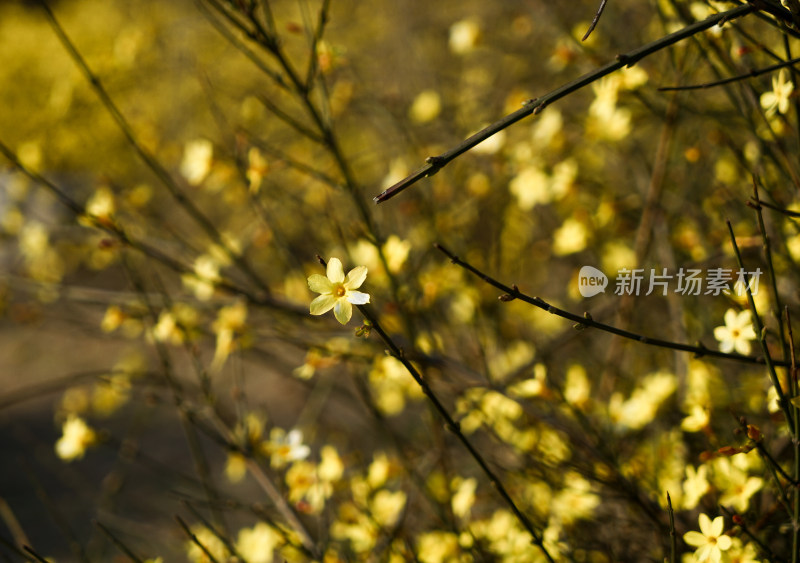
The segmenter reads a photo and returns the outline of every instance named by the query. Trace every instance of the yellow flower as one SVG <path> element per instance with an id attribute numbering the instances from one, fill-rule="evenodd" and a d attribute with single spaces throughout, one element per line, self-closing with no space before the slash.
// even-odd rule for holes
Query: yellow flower
<path id="1" fill-rule="evenodd" d="M 787 80 L 786 70 L 782 68 L 777 77 L 773 75 L 772 82 L 772 90 L 761 95 L 760 100 L 760 104 L 765 111 L 767 116 L 773 116 L 776 111 L 784 115 L 789 110 L 789 99 L 794 89 L 793 83 Z"/>
<path id="2" fill-rule="evenodd" d="M 310 313 L 314 315 L 321 315 L 333 309 L 336 319 L 342 324 L 346 324 L 352 317 L 352 304 L 361 305 L 369 303 L 370 295 L 355 290 L 361 286 L 366 278 L 368 270 L 365 266 L 359 266 L 350 271 L 345 278 L 341 261 L 336 258 L 331 258 L 327 266 L 327 277 L 318 274 L 314 274 L 308 278 L 309 288 L 313 291 L 321 294 L 313 300 L 310 306 Z"/>
<path id="3" fill-rule="evenodd" d="M 57 442 L 55 447 L 58 457 L 66 461 L 70 461 L 83 457 L 87 447 L 95 443 L 97 438 L 96 433 L 80 417 L 70 414 L 63 426 L 63 435 Z"/>
<path id="4" fill-rule="evenodd" d="M 709 561 L 713 563 L 719 563 L 722 556 L 721 552 L 729 549 L 732 544 L 731 538 L 723 533 L 724 522 L 721 516 L 716 517 L 713 521 L 705 514 L 701 513 L 699 517 L 700 532 L 690 531 L 685 534 L 683 538 L 686 543 L 697 548 L 695 552 L 695 556 L 698 562 Z"/>
<path id="5" fill-rule="evenodd" d="M 735 351 L 740 354 L 745 355 L 749 354 L 751 349 L 750 341 L 755 339 L 756 335 L 751 322 L 749 310 L 742 311 L 738 314 L 732 309 L 728 309 L 724 315 L 725 326 L 716 327 L 714 330 L 714 336 L 720 343 L 720 351 L 727 353 Z"/>

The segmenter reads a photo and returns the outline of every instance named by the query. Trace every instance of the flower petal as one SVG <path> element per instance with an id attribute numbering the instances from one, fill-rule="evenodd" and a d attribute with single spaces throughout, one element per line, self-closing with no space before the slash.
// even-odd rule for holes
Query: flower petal
<path id="1" fill-rule="evenodd" d="M 348 291 L 347 293 L 346 300 L 350 303 L 357 305 L 362 305 L 370 302 L 370 298 L 369 294 L 361 292 L 355 291 Z"/>
<path id="2" fill-rule="evenodd" d="M 358 266 L 350 271 L 347 275 L 347 277 L 344 283 L 345 288 L 349 290 L 358 288 L 362 285 L 365 280 L 367 276 L 368 270 L 366 266 Z"/>
<path id="3" fill-rule="evenodd" d="M 342 283 L 345 279 L 344 275 L 343 268 L 341 261 L 337 258 L 331 258 L 327 265 L 327 276 L 330 281 L 334 283 Z"/>
<path id="4" fill-rule="evenodd" d="M 330 294 L 333 292 L 334 284 L 326 277 L 319 274 L 313 274 L 308 279 L 308 285 L 310 290 L 321 294 Z"/>
<path id="5" fill-rule="evenodd" d="M 717 537 L 721 536 L 723 532 L 724 526 L 724 521 L 722 516 L 718 516 L 711 523 L 709 528 L 706 533 L 710 536 Z"/>
<path id="6" fill-rule="evenodd" d="M 310 313 L 313 315 L 321 315 L 334 308 L 337 302 L 337 298 L 329 294 L 324 295 L 320 295 L 311 302 L 310 307 Z"/>
<path id="7" fill-rule="evenodd" d="M 684 541 L 688 544 L 695 547 L 699 547 L 707 544 L 707 540 L 706 536 L 699 532 L 695 531 L 690 531 L 685 533 L 683 537 Z"/>
<path id="8" fill-rule="evenodd" d="M 334 310 L 334 314 L 337 320 L 342 324 L 347 324 L 352 316 L 352 305 L 344 299 L 338 299 L 335 304 Z"/>
<path id="9" fill-rule="evenodd" d="M 711 533 L 713 524 L 711 520 L 705 513 L 701 513 L 698 519 L 699 523 L 699 527 L 702 534 L 706 536 L 713 535 L 717 535 Z"/>
<path id="10" fill-rule="evenodd" d="M 717 538 L 717 542 L 716 544 L 719 549 L 724 551 L 729 549 L 732 545 L 732 539 L 726 535 L 722 535 Z"/>

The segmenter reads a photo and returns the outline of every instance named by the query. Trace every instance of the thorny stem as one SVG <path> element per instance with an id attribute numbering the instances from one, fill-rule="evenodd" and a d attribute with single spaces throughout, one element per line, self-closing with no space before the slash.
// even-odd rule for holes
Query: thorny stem
<path id="1" fill-rule="evenodd" d="M 438 243 L 433 245 L 449 258 L 453 264 L 457 265 L 469 271 L 487 283 L 505 292 L 507 296 L 500 296 L 505 300 L 518 299 L 550 313 L 575 322 L 577 326 L 594 328 L 632 340 L 647 345 L 693 353 L 698 357 L 709 356 L 733 360 L 738 362 L 765 365 L 765 360 L 761 357 L 744 356 L 736 354 L 722 352 L 699 345 L 695 346 L 648 337 L 593 320 L 587 312 L 583 317 L 556 307 L 537 297 L 533 297 L 523 293 L 515 286 L 510 287 L 487 275 L 470 264 L 462 260 Z M 786 362 L 773 360 L 772 365 L 787 366 Z"/>

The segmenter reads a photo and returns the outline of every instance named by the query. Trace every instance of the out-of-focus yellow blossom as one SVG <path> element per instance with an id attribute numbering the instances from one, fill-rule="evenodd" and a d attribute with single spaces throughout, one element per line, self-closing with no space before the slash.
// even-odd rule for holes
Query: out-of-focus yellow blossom
<path id="1" fill-rule="evenodd" d="M 392 465 L 385 453 L 379 452 L 374 455 L 373 460 L 368 469 L 367 480 L 368 485 L 374 490 L 376 490 L 384 485 L 389 476 L 392 469 Z"/>
<path id="2" fill-rule="evenodd" d="M 101 329 L 104 332 L 109 333 L 114 331 L 122 325 L 127 316 L 120 307 L 113 305 L 108 307 L 101 323 Z"/>
<path id="3" fill-rule="evenodd" d="M 579 252 L 586 248 L 588 236 L 588 231 L 586 226 L 583 222 L 571 217 L 563 222 L 561 227 L 556 230 L 553 237 L 553 251 L 555 255 L 562 256 Z"/>
<path id="4" fill-rule="evenodd" d="M 321 315 L 333 309 L 336 319 L 342 324 L 348 323 L 352 315 L 352 305 L 363 305 L 369 303 L 370 298 L 368 294 L 356 291 L 363 283 L 367 276 L 367 267 L 359 266 L 351 270 L 345 278 L 341 261 L 337 258 L 331 258 L 327 265 L 327 277 L 317 274 L 311 275 L 308 279 L 309 288 L 320 295 L 313 300 L 310 306 L 311 315 Z"/>
<path id="5" fill-rule="evenodd" d="M 719 348 L 721 352 L 729 353 L 734 351 L 739 354 L 748 355 L 751 350 L 751 346 L 750 341 L 756 339 L 757 336 L 752 325 L 751 318 L 751 312 L 748 310 L 744 310 L 738 313 L 733 309 L 728 309 L 724 316 L 725 325 L 714 328 L 714 338 L 720 342 Z"/>
<path id="6" fill-rule="evenodd" d="M 307 461 L 298 461 L 293 464 L 286 473 L 285 480 L 289 490 L 289 499 L 296 504 L 301 511 L 313 514 L 319 513 L 324 506 L 325 502 L 333 493 L 333 485 L 341 479 L 344 468 L 336 450 L 331 446 L 324 446 L 321 451 L 321 463 L 317 466 Z"/>
<path id="7" fill-rule="evenodd" d="M 20 251 L 25 258 L 30 259 L 36 258 L 43 254 L 49 247 L 49 235 L 44 225 L 37 221 L 31 220 L 26 223 L 21 232 L 18 239 L 18 243 Z"/>
<path id="8" fill-rule="evenodd" d="M 471 52 L 479 44 L 481 37 L 481 31 L 479 23 L 475 18 L 467 18 L 459 21 L 451 25 L 449 32 L 449 47 L 451 52 L 461 55 Z"/>
<path id="9" fill-rule="evenodd" d="M 475 502 L 475 492 L 477 485 L 477 480 L 473 478 L 464 479 L 460 477 L 455 477 L 450 485 L 455 491 L 451 501 L 451 505 L 454 515 L 460 518 L 466 518 Z"/>
<path id="10" fill-rule="evenodd" d="M 382 489 L 375 494 L 370 501 L 370 511 L 372 516 L 378 524 L 384 527 L 390 527 L 394 525 L 405 507 L 407 499 L 406 493 L 402 491 L 397 491 L 393 492 L 385 489 Z"/>
<path id="11" fill-rule="evenodd" d="M 472 150 L 475 154 L 491 155 L 496 154 L 505 146 L 507 135 L 506 131 L 503 130 L 496 133 L 475 146 Z"/>
<path id="12" fill-rule="evenodd" d="M 518 521 L 512 513 L 506 510 L 496 510 L 488 520 L 474 521 L 470 523 L 470 529 L 477 540 L 481 540 L 489 544 L 490 549 L 500 560 L 514 562 L 542 561 L 541 552 L 534 544 L 531 536 L 526 530 L 522 529 Z"/>
<path id="13" fill-rule="evenodd" d="M 156 341 L 177 345 L 183 343 L 185 336 L 184 332 L 179 326 L 174 315 L 169 310 L 163 310 L 160 314 L 157 322 L 155 326 L 152 330 L 153 336 Z"/>
<path id="14" fill-rule="evenodd" d="M 440 531 L 432 531 L 423 533 L 417 537 L 417 557 L 421 563 L 459 563 L 461 552 L 459 544 L 458 536 L 450 532 Z"/>
<path id="15" fill-rule="evenodd" d="M 627 109 L 617 107 L 618 92 L 621 85 L 618 79 L 610 77 L 605 77 L 593 84 L 595 98 L 588 110 L 587 133 L 595 138 L 613 141 L 618 141 L 624 138 L 629 134 L 631 127 L 631 112 Z"/>
<path id="16" fill-rule="evenodd" d="M 250 563 L 272 563 L 274 550 L 283 544 L 283 536 L 267 523 L 260 522 L 251 528 L 244 528 L 239 531 L 236 546 L 239 555 L 246 561 Z"/>
<path id="17" fill-rule="evenodd" d="M 198 185 L 206 178 L 210 171 L 213 157 L 213 144 L 208 139 L 197 139 L 186 143 L 184 150 L 183 159 L 180 166 L 180 174 L 192 185 Z"/>
<path id="18" fill-rule="evenodd" d="M 564 480 L 564 488 L 555 494 L 550 505 L 551 516 L 564 526 L 569 526 L 577 520 L 591 517 L 595 508 L 600 504 L 600 498 L 592 490 L 591 484 L 575 471 L 565 473 Z"/>
<path id="19" fill-rule="evenodd" d="M 301 379 L 307 380 L 312 378 L 318 369 L 323 369 L 331 366 L 337 364 L 337 358 L 323 355 L 322 352 L 316 349 L 312 349 L 307 352 L 304 364 L 293 370 L 293 374 L 297 377 Z"/>
<path id="20" fill-rule="evenodd" d="M 636 263 L 636 255 L 634 250 L 626 243 L 619 241 L 611 241 L 603 246 L 601 261 L 603 271 L 607 272 L 610 276 L 624 268 L 632 269 Z"/>
<path id="21" fill-rule="evenodd" d="M 706 514 L 701 513 L 699 517 L 699 522 L 700 532 L 690 531 L 684 534 L 683 538 L 686 543 L 696 548 L 695 553 L 698 562 L 708 561 L 712 563 L 719 563 L 722 557 L 722 551 L 728 550 L 732 544 L 731 538 L 723 534 L 724 524 L 722 516 L 717 517 L 712 521 Z"/>
<path id="22" fill-rule="evenodd" d="M 181 279 L 184 285 L 201 301 L 207 301 L 213 296 L 215 289 L 215 285 L 221 280 L 220 273 L 220 262 L 213 256 L 209 254 L 204 254 L 197 257 L 194 262 L 193 267 L 194 273 L 183 274 Z"/>
<path id="23" fill-rule="evenodd" d="M 247 461 L 244 455 L 236 451 L 228 452 L 224 472 L 226 476 L 231 483 L 238 483 L 246 476 L 247 470 Z"/>
<path id="24" fill-rule="evenodd" d="M 193 563 L 211 563 L 212 559 L 207 555 L 210 554 L 216 562 L 227 561 L 231 554 L 223 541 L 214 532 L 202 525 L 193 526 L 191 530 L 195 540 L 190 540 L 185 543 L 187 558 Z M 202 549 L 198 543 L 202 545 Z"/>
<path id="25" fill-rule="evenodd" d="M 251 193 L 258 193 L 264 178 L 269 170 L 269 164 L 261 152 L 257 147 L 251 147 L 248 152 L 248 168 L 246 172 L 246 176 L 248 181 L 249 189 Z"/>
<path id="26" fill-rule="evenodd" d="M 409 116 L 412 121 L 419 124 L 427 123 L 435 119 L 439 114 L 441 110 L 441 99 L 439 93 L 431 89 L 427 89 L 419 93 L 414 100 L 409 110 Z"/>
<path id="27" fill-rule="evenodd" d="M 581 409 L 585 407 L 590 398 L 591 386 L 584 367 L 578 364 L 573 364 L 567 369 L 566 378 L 566 383 L 564 387 L 564 397 L 568 403 Z"/>
<path id="28" fill-rule="evenodd" d="M 38 172 L 41 171 L 43 163 L 43 155 L 41 143 L 39 140 L 35 140 L 25 142 L 19 145 L 17 149 L 17 156 L 19 160 L 27 169 Z"/>
<path id="29" fill-rule="evenodd" d="M 236 349 L 237 343 L 236 337 L 242 335 L 246 327 L 247 307 L 244 301 L 237 301 L 235 304 L 221 308 L 219 311 L 217 319 L 213 325 L 213 329 L 217 336 L 215 353 L 210 367 L 212 371 L 217 371 L 221 369 L 230 354 Z"/>
<path id="30" fill-rule="evenodd" d="M 263 449 L 271 458 L 271 466 L 275 468 L 280 468 L 291 462 L 304 459 L 310 454 L 310 449 L 307 445 L 303 444 L 303 433 L 298 429 L 294 429 L 287 433 L 281 428 L 275 427 L 270 432 L 270 440 L 264 444 Z"/>
<path id="31" fill-rule="evenodd" d="M 689 414 L 681 421 L 681 429 L 687 432 L 697 432 L 708 427 L 710 420 L 708 409 L 698 405 L 692 406 Z"/>
<path id="32" fill-rule="evenodd" d="M 564 461 L 570 458 L 572 452 L 569 445 L 569 439 L 561 433 L 543 425 L 539 430 L 538 441 L 536 444 L 536 450 L 541 457 L 545 460 L 556 464 Z"/>
<path id="33" fill-rule="evenodd" d="M 331 527 L 331 536 L 336 539 L 349 541 L 351 549 L 361 555 L 372 551 L 376 543 L 379 531 L 374 520 L 353 503 L 345 503 L 339 506 L 339 516 Z"/>
<path id="34" fill-rule="evenodd" d="M 234 434 L 241 444 L 250 448 L 260 448 L 260 446 L 266 422 L 265 417 L 260 413 L 251 411 L 245 414 L 241 421 L 237 424 L 234 430 Z"/>
<path id="35" fill-rule="evenodd" d="M 399 272 L 406 260 L 411 249 L 411 245 L 410 241 L 404 240 L 395 235 L 391 235 L 383 246 L 383 251 L 387 261 L 389 271 L 393 273 Z"/>
<path id="36" fill-rule="evenodd" d="M 762 559 L 759 555 L 758 549 L 755 543 L 752 542 L 744 545 L 741 539 L 735 536 L 732 540 L 732 544 L 725 554 L 725 559 L 727 563 L 762 563 Z"/>
<path id="37" fill-rule="evenodd" d="M 386 415 L 396 415 L 404 410 L 407 399 L 418 400 L 424 397 L 423 392 L 400 361 L 391 356 L 382 356 L 377 358 L 369 376 L 370 385 L 375 390 L 375 401 L 378 408 Z"/>
<path id="38" fill-rule="evenodd" d="M 511 343 L 499 354 L 493 355 L 489 363 L 489 369 L 495 381 L 504 381 L 517 371 L 531 362 L 535 355 L 535 349 L 529 342 L 518 340 Z"/>
<path id="39" fill-rule="evenodd" d="M 63 436 L 56 442 L 55 449 L 57 456 L 65 461 L 70 461 L 81 458 L 85 455 L 86 449 L 96 443 L 97 439 L 97 435 L 94 430 L 89 427 L 83 419 L 71 413 L 67 418 L 63 425 L 62 430 Z"/>
<path id="40" fill-rule="evenodd" d="M 734 465 L 728 458 L 717 458 L 714 463 L 714 469 L 713 482 L 723 491 L 718 503 L 727 507 L 733 507 L 736 511 L 743 513 L 747 510 L 751 497 L 763 487 L 764 483 L 762 478 L 749 475 L 747 471 Z"/>
<path id="41" fill-rule="evenodd" d="M 93 411 L 102 416 L 108 416 L 114 412 L 128 401 L 130 394 L 131 384 L 129 374 L 115 374 L 97 384 L 94 389 L 92 399 Z"/>
<path id="42" fill-rule="evenodd" d="M 696 470 L 692 465 L 687 465 L 686 470 L 686 478 L 682 486 L 683 496 L 681 500 L 681 507 L 686 510 L 691 510 L 695 508 L 701 499 L 710 489 L 710 484 L 707 479 L 708 469 L 707 465 L 700 465 Z"/>
<path id="43" fill-rule="evenodd" d="M 786 114 L 789 109 L 789 105 L 790 97 L 794 90 L 794 86 L 793 82 L 787 79 L 787 74 L 786 69 L 781 69 L 777 76 L 772 76 L 772 91 L 763 93 L 760 98 L 760 103 L 765 112 L 768 117 L 772 116 L 777 112 L 781 114 Z"/>
<path id="44" fill-rule="evenodd" d="M 546 365 L 539 363 L 534 366 L 534 377 L 511 385 L 508 389 L 509 394 L 523 398 L 528 398 L 545 394 L 547 392 L 546 373 Z"/>
<path id="45" fill-rule="evenodd" d="M 563 140 L 562 136 L 563 128 L 563 118 L 561 112 L 555 108 L 547 108 L 549 109 L 541 114 L 532 130 L 531 142 L 534 148 L 540 150 L 545 147 L 556 149 L 559 148 Z"/>
<path id="46" fill-rule="evenodd" d="M 524 211 L 529 211 L 539 204 L 546 204 L 564 197 L 574 182 L 577 175 L 577 164 L 573 159 L 568 159 L 555 164 L 550 175 L 546 173 L 542 164 L 534 161 L 522 167 L 509 184 L 509 191 L 516 197 L 519 208 Z"/>
<path id="47" fill-rule="evenodd" d="M 101 186 L 94 192 L 87 202 L 85 208 L 85 213 L 93 220 L 99 221 L 104 224 L 111 223 L 116 209 L 114 195 L 109 186 Z"/>
<path id="48" fill-rule="evenodd" d="M 629 399 L 623 400 L 620 393 L 613 394 L 609 402 L 609 412 L 611 417 L 619 427 L 636 430 L 641 428 L 653 420 L 660 405 L 665 400 L 675 391 L 677 384 L 674 375 L 663 372 L 650 375 L 644 378 L 639 386 L 634 390 Z"/>

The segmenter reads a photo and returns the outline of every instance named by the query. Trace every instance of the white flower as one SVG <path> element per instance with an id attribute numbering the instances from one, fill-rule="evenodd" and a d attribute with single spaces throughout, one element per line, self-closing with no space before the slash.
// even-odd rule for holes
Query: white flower
<path id="1" fill-rule="evenodd" d="M 748 355 L 751 349 L 750 340 L 756 339 L 756 335 L 751 322 L 749 310 L 744 310 L 737 314 L 734 309 L 728 309 L 724 315 L 725 326 L 716 327 L 714 330 L 714 336 L 720 343 L 720 349 L 722 352 L 729 353 L 735 350 L 738 354 Z"/>
<path id="2" fill-rule="evenodd" d="M 62 459 L 66 461 L 82 458 L 85 454 L 86 448 L 95 443 L 97 438 L 95 432 L 86 424 L 84 420 L 75 415 L 69 415 L 63 426 L 63 435 L 57 442 L 55 447 L 57 455 Z"/>
<path id="3" fill-rule="evenodd" d="M 773 116 L 776 111 L 782 114 L 788 113 L 789 105 L 789 99 L 794 89 L 793 83 L 787 80 L 786 69 L 781 69 L 777 77 L 772 76 L 772 90 L 761 95 L 760 100 L 760 104 L 765 111 L 767 116 Z"/>
<path id="4" fill-rule="evenodd" d="M 368 270 L 365 266 L 359 266 L 351 270 L 345 277 L 340 259 L 331 258 L 327 266 L 327 277 L 317 274 L 312 275 L 308 279 L 309 288 L 313 291 L 321 294 L 310 303 L 310 313 L 314 315 L 321 315 L 333 309 L 336 319 L 342 324 L 348 323 L 352 315 L 352 305 L 362 305 L 370 302 L 370 295 L 355 290 L 361 286 L 366 278 Z"/>

